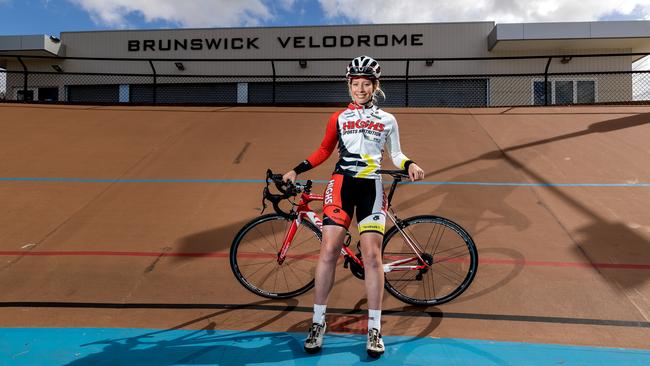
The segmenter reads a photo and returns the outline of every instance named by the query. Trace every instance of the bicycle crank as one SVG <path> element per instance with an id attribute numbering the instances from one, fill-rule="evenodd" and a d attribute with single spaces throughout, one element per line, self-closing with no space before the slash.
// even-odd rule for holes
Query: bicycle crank
<path id="1" fill-rule="evenodd" d="M 365 277 L 365 272 L 364 268 L 351 258 L 350 256 L 346 255 L 345 257 L 344 264 L 344 268 L 349 268 L 352 274 L 359 279 L 364 279 Z M 359 259 L 361 259 L 361 253 L 357 253 L 356 256 Z"/>

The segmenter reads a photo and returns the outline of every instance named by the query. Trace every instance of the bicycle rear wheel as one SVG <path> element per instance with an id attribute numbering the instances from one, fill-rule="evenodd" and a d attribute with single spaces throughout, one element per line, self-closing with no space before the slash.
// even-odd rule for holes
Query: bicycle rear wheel
<path id="1" fill-rule="evenodd" d="M 445 218 L 435 216 L 425 215 L 412 217 L 402 221 L 402 228 L 420 247 L 425 252 L 422 256 L 429 267 L 417 270 L 413 269 L 397 268 L 398 265 L 407 266 L 414 266 L 422 264 L 404 238 L 396 227 L 392 227 L 385 235 L 382 250 L 385 273 L 385 287 L 387 291 L 400 300 L 410 304 L 422 306 L 443 304 L 455 298 L 468 288 L 476 274 L 478 266 L 478 252 L 470 235 L 459 225 Z M 388 266 L 394 270 L 386 272 Z"/>
<path id="2" fill-rule="evenodd" d="M 278 264 L 278 254 L 281 248 L 283 241 L 292 221 L 278 214 L 268 214 L 255 219 L 243 227 L 235 237 L 230 250 L 230 263 L 233 273 L 239 282 L 250 291 L 260 296 L 275 299 L 290 298 L 301 294 L 314 287 L 314 274 L 320 248 L 321 233 L 315 226 L 306 220 L 302 220 L 295 235 L 282 264 Z"/>

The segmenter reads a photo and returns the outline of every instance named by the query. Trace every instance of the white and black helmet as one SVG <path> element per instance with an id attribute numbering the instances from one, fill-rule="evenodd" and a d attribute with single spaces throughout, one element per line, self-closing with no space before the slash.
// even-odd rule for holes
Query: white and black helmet
<path id="1" fill-rule="evenodd" d="M 356 77 L 365 77 L 373 79 L 379 79 L 381 74 L 380 66 L 378 62 L 373 58 L 368 56 L 363 55 L 353 59 L 350 63 L 347 68 L 346 78 L 348 79 Z"/>

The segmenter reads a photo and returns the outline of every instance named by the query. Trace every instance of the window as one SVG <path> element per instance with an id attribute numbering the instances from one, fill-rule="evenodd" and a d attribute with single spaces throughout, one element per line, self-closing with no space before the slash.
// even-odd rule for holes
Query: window
<path id="1" fill-rule="evenodd" d="M 534 105 L 545 105 L 545 94 L 546 90 L 544 87 L 544 81 L 534 81 L 533 91 L 534 95 Z M 548 91 L 552 90 L 551 86 L 551 82 L 547 82 L 546 84 Z M 550 92 L 547 97 L 551 99 L 548 104 L 552 104 L 552 96 Z"/>
<path id="2" fill-rule="evenodd" d="M 58 95 L 59 91 L 58 87 L 46 87 L 44 88 L 39 88 L 38 91 L 38 100 L 41 101 L 58 101 Z"/>
<path id="3" fill-rule="evenodd" d="M 555 98 L 554 104 L 573 104 L 573 87 L 574 81 L 562 81 L 556 81 L 555 84 L 554 96 Z"/>
<path id="4" fill-rule="evenodd" d="M 595 103 L 595 81 L 589 80 L 581 80 L 577 82 L 577 103 Z"/>
<path id="5" fill-rule="evenodd" d="M 21 89 L 17 91 L 17 98 L 15 98 L 19 101 L 33 101 L 34 99 L 34 91 L 32 90 L 26 90 L 26 91 Z"/>
<path id="6" fill-rule="evenodd" d="M 596 80 L 549 80 L 546 85 L 548 89 L 548 105 L 557 105 L 581 103 L 595 103 L 597 99 L 596 96 Z M 545 105 L 545 89 L 543 80 L 533 80 L 533 105 Z"/>

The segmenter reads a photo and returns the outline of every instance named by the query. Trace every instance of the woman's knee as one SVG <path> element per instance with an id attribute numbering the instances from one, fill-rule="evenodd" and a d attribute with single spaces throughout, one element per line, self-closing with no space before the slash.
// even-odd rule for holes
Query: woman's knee
<path id="1" fill-rule="evenodd" d="M 364 255 L 363 258 L 364 263 L 364 267 L 368 269 L 375 270 L 373 269 L 383 268 L 383 265 L 381 256 L 379 252 L 373 252 L 368 255 Z"/>
<path id="2" fill-rule="evenodd" d="M 361 249 L 364 262 L 364 266 L 367 268 L 374 269 L 382 267 L 381 244 L 381 236 L 368 233 L 362 236 L 361 245 Z"/>
<path id="3" fill-rule="evenodd" d="M 339 254 L 341 249 L 339 244 L 334 242 L 323 242 L 320 253 L 320 260 L 327 262 L 337 262 Z"/>

